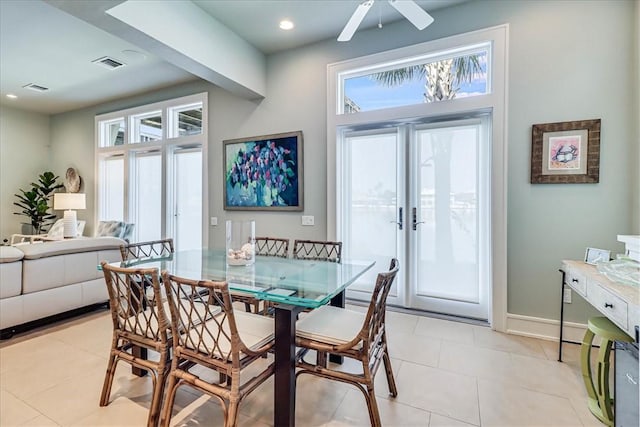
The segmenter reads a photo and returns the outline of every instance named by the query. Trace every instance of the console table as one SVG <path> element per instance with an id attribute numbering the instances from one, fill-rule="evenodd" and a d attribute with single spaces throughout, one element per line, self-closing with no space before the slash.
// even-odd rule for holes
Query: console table
<path id="1" fill-rule="evenodd" d="M 561 308 L 560 319 L 560 335 L 558 357 L 558 361 L 562 361 L 564 306 L 563 299 L 565 287 L 568 286 L 598 310 L 638 343 L 638 337 L 635 327 L 640 325 L 640 288 L 611 281 L 605 276 L 599 273 L 596 267 L 581 261 L 564 260 L 560 269 L 562 276 Z"/>

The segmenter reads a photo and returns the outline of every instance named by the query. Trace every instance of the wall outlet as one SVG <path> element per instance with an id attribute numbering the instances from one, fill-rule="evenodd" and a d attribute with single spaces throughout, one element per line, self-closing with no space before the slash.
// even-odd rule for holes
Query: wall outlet
<path id="1" fill-rule="evenodd" d="M 216 217 L 210 217 L 210 225 L 213 226 L 217 226 L 218 224 L 218 218 Z"/>
<path id="2" fill-rule="evenodd" d="M 303 214 L 301 222 L 303 226 L 313 226 L 314 224 L 314 216 L 304 216 Z"/>
<path id="3" fill-rule="evenodd" d="M 570 288 L 568 288 L 564 290 L 563 301 L 565 303 L 571 303 L 572 301 L 572 293 Z"/>

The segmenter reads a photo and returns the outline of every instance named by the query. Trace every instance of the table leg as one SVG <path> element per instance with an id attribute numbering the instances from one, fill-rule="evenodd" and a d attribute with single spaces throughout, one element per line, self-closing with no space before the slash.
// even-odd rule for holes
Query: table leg
<path id="1" fill-rule="evenodd" d="M 130 300 L 131 305 L 130 308 L 131 312 L 130 315 L 135 316 L 147 308 L 146 300 L 143 296 L 147 288 L 152 286 L 146 279 L 141 282 L 134 280 L 132 280 L 130 284 L 130 290 L 133 296 Z M 136 345 L 132 345 L 131 352 L 135 358 L 147 360 L 148 356 L 148 349 Z M 132 374 L 141 377 L 146 376 L 148 372 L 144 369 L 136 367 L 132 365 Z"/>
<path id="2" fill-rule="evenodd" d="M 295 426 L 295 399 L 296 395 L 295 372 L 295 340 L 297 315 L 302 311 L 302 307 L 280 304 L 275 304 L 275 344 L 274 348 L 275 352 L 274 393 L 274 426 Z"/>
<path id="3" fill-rule="evenodd" d="M 135 345 L 133 345 L 131 349 L 133 356 L 137 358 L 146 360 L 148 357 L 148 349 Z M 132 374 L 141 377 L 146 376 L 148 372 L 144 369 L 132 366 Z"/>
<path id="4" fill-rule="evenodd" d="M 343 308 L 345 307 L 345 293 L 346 292 L 342 291 L 331 299 L 330 304 L 331 306 Z M 331 354 L 329 354 L 329 361 L 338 364 L 342 364 L 344 360 L 344 357 Z"/>

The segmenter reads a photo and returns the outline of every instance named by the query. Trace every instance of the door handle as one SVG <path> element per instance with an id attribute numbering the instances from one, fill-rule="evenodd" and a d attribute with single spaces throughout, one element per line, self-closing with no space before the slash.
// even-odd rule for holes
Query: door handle
<path id="1" fill-rule="evenodd" d="M 400 207 L 398 209 L 398 221 L 390 221 L 390 223 L 394 223 L 398 225 L 398 230 L 403 230 L 403 209 L 404 208 Z"/>
<path id="2" fill-rule="evenodd" d="M 417 229 L 417 225 L 420 224 L 424 223 L 424 221 L 417 221 L 417 209 L 418 208 L 414 207 L 412 209 L 412 228 L 415 232 Z"/>

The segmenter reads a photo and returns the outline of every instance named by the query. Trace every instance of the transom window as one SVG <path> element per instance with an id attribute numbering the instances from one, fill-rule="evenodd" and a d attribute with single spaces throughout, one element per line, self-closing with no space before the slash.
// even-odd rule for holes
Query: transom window
<path id="1" fill-rule="evenodd" d="M 487 94 L 490 90 L 489 65 L 490 45 L 486 43 L 459 49 L 454 49 L 381 63 L 361 69 L 350 70 L 339 75 L 342 92 L 342 101 L 339 106 L 338 114 L 346 114 L 440 101 Z"/>

